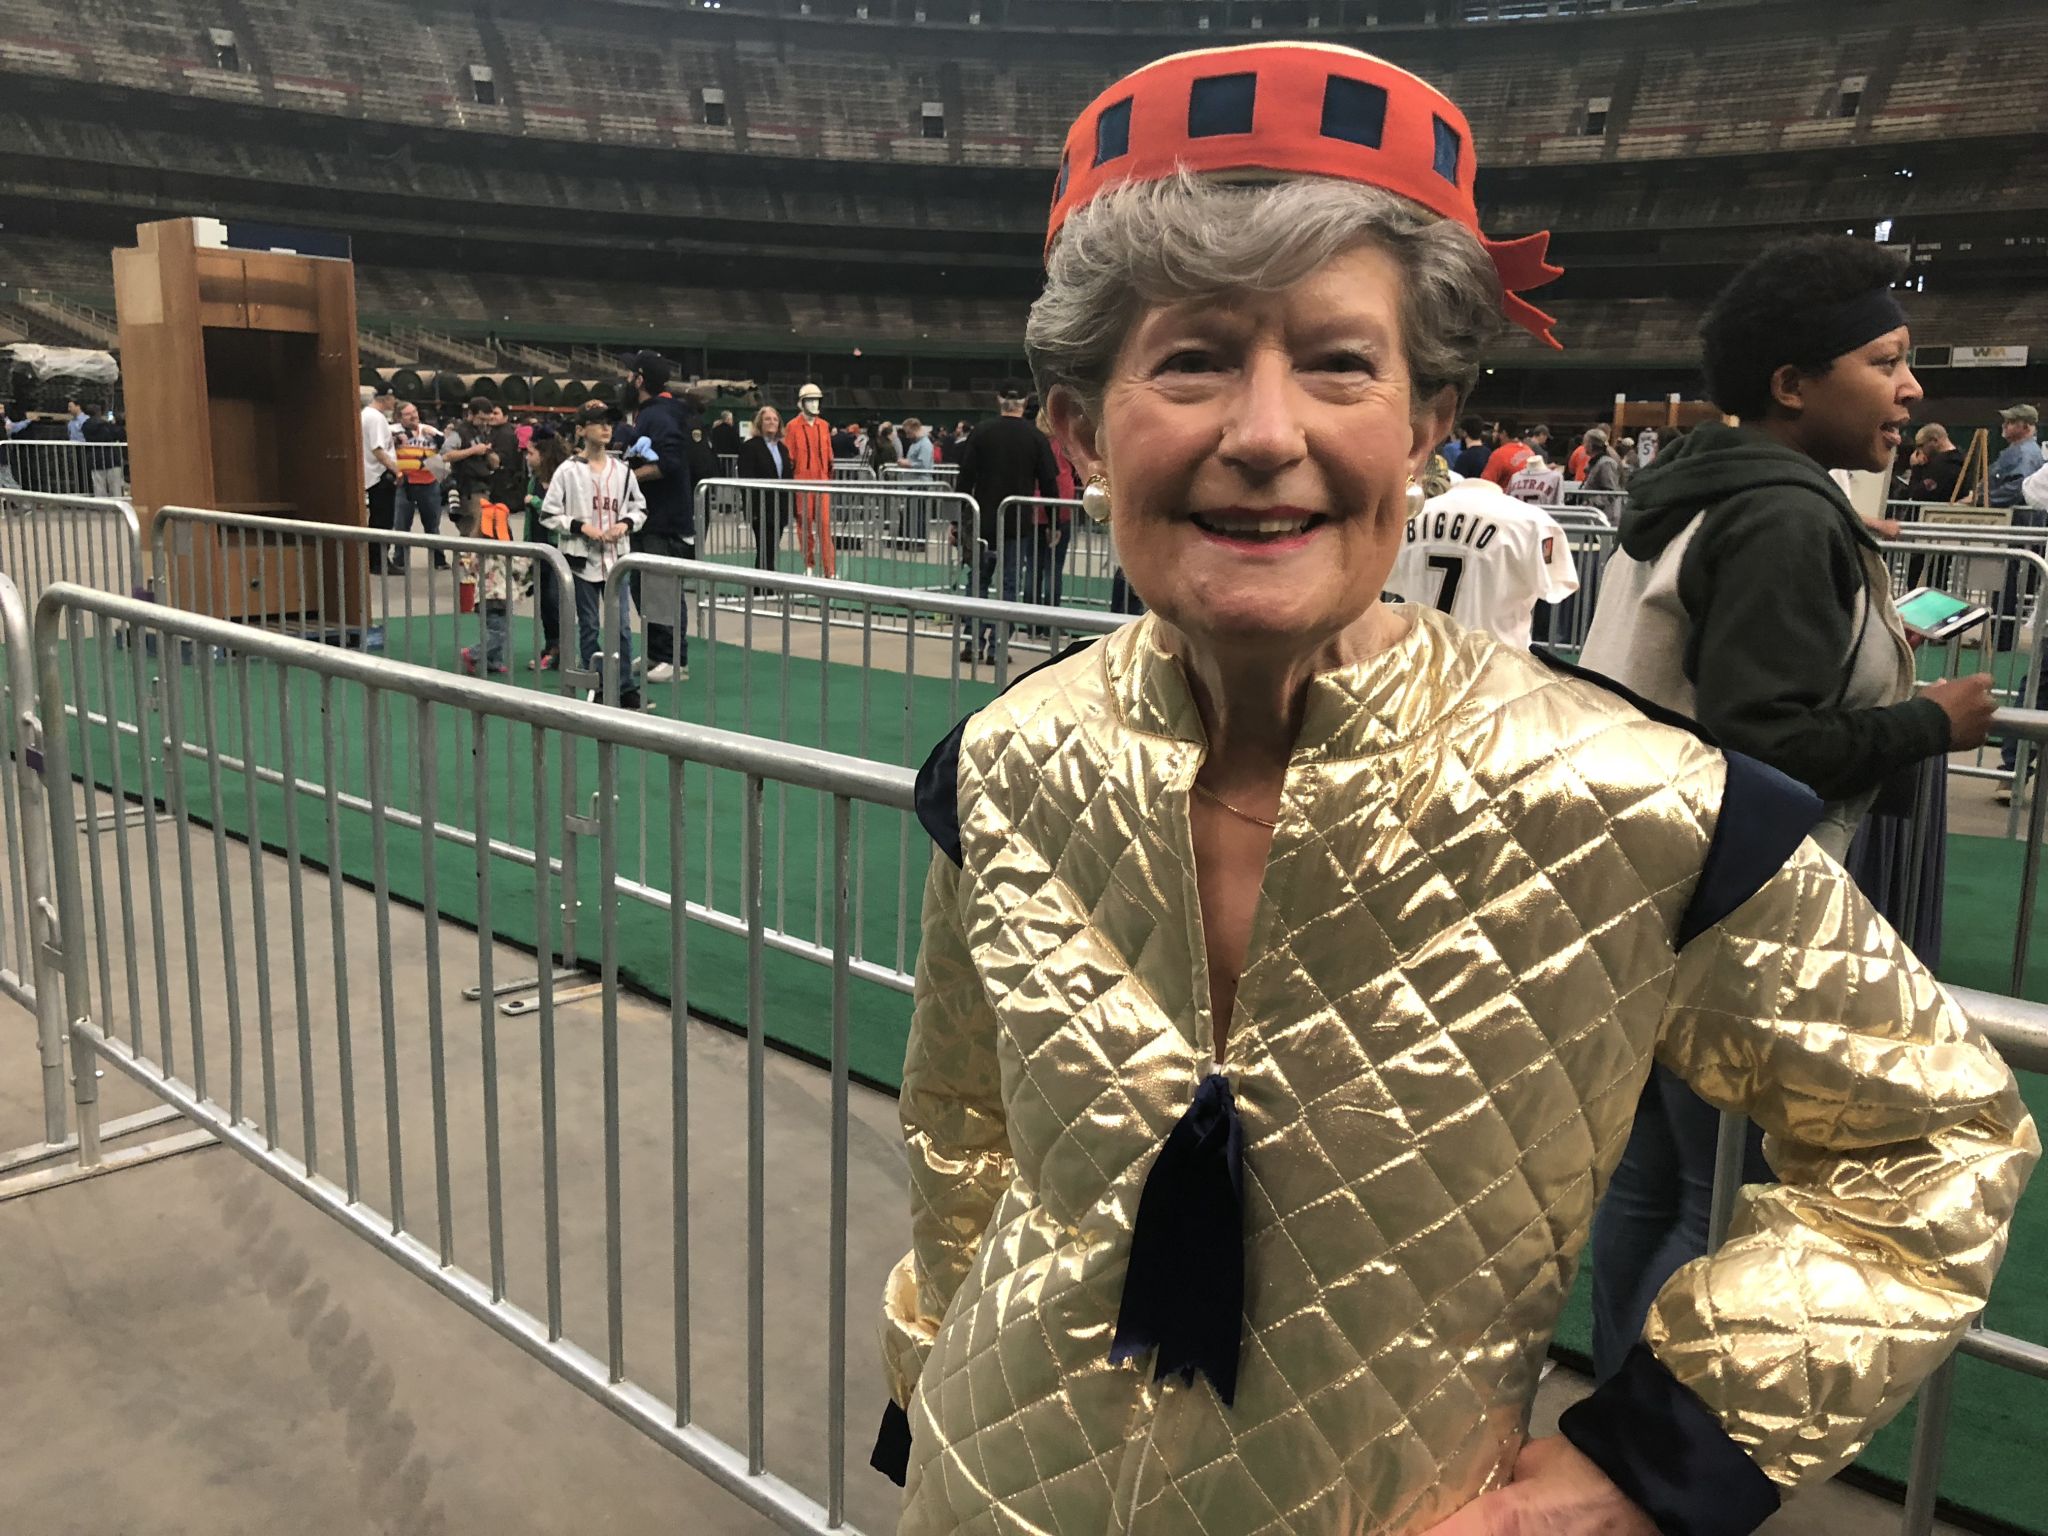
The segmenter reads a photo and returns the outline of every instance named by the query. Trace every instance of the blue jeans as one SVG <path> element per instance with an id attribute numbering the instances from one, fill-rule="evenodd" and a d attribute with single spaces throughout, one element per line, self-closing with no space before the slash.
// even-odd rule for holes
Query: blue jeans
<path id="1" fill-rule="evenodd" d="M 574 579 L 576 609 L 578 618 L 581 666 L 587 671 L 595 669 L 601 641 L 601 613 L 604 591 L 603 583 L 588 581 L 579 576 Z M 639 688 L 633 672 L 634 659 L 629 612 L 625 600 L 625 585 L 621 583 L 615 603 L 619 639 L 618 680 L 620 703 L 629 703 L 639 700 Z"/>
<path id="2" fill-rule="evenodd" d="M 1035 578 L 1030 600 L 1043 605 L 1058 607 L 1062 604 L 1064 567 L 1073 544 L 1073 530 L 1069 527 L 1060 529 L 1062 535 L 1057 545 L 1049 545 L 1044 542 L 1047 529 L 1037 529 L 1037 552 L 1035 558 Z"/>
<path id="3" fill-rule="evenodd" d="M 481 603 L 485 637 L 484 664 L 488 670 L 494 671 L 509 666 L 510 652 L 510 616 L 511 602 L 507 599 L 486 599 Z"/>
<path id="4" fill-rule="evenodd" d="M 440 531 L 443 509 L 443 492 L 440 484 L 431 481 L 424 483 L 399 482 L 396 489 L 392 530 L 401 533 L 410 533 L 415 517 L 423 533 L 434 534 Z"/>
<path id="5" fill-rule="evenodd" d="M 1608 1380 L 1640 1337 L 1653 1300 L 1677 1268 L 1706 1254 L 1719 1115 L 1674 1073 L 1657 1064 L 1643 1090 L 1628 1141 L 1594 1219 L 1591 1236 L 1593 1349 L 1595 1381 Z M 1744 1182 L 1770 1182 L 1771 1174 L 1761 1155 L 1762 1132 L 1752 1124 L 1745 1161 Z"/>
<path id="6" fill-rule="evenodd" d="M 2036 613 L 2037 634 L 2031 664 L 2035 676 L 2048 675 L 2048 614 Z M 2018 738 L 2010 736 L 2003 738 L 2000 758 L 2001 766 L 2008 774 L 2016 768 Z M 2030 704 L 2027 694 L 2028 672 L 2022 671 L 2014 678 L 2019 704 Z M 2038 768 L 2041 749 L 2037 746 L 2030 760 L 2030 774 Z M 2039 600 L 2048 604 L 2048 593 Z M 2044 696 L 2044 702 L 2048 702 L 2048 696 Z"/>
<path id="7" fill-rule="evenodd" d="M 983 557 L 976 596 L 988 597 L 999 563 L 1001 568 L 1000 600 L 1007 603 L 1017 603 L 1021 590 L 1025 601 L 1030 601 L 1038 578 L 1038 558 L 1041 548 L 1036 528 L 1027 527 L 1020 532 L 1003 536 L 1000 562 L 993 553 Z M 981 625 L 980 645 L 984 652 L 992 651 L 996 628 L 991 622 Z"/>

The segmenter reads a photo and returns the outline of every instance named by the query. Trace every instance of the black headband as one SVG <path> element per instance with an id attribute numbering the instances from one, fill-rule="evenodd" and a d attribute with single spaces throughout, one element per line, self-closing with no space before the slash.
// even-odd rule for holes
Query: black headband
<path id="1" fill-rule="evenodd" d="M 1786 339 L 1798 356 L 1831 362 L 1907 324 L 1907 315 L 1889 288 L 1876 290 L 1811 312 L 1805 324 L 1792 327 Z"/>

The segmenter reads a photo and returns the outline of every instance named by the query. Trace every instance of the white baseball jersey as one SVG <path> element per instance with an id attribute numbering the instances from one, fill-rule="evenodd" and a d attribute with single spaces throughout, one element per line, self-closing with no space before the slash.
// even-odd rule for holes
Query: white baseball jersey
<path id="1" fill-rule="evenodd" d="M 1536 506 L 1557 506 L 1562 504 L 1564 477 L 1561 470 L 1532 460 L 1529 466 L 1513 475 L 1507 487 L 1507 494 L 1517 500 Z"/>
<path id="2" fill-rule="evenodd" d="M 1533 607 L 1538 599 L 1559 603 L 1578 591 L 1578 577 L 1566 535 L 1547 512 L 1509 497 L 1487 482 L 1467 480 L 1432 499 L 1407 522 L 1405 539 L 1388 581 L 1387 591 L 1405 601 L 1436 607 L 1467 628 L 1487 631 L 1504 642 L 1525 648 L 1530 644 Z"/>

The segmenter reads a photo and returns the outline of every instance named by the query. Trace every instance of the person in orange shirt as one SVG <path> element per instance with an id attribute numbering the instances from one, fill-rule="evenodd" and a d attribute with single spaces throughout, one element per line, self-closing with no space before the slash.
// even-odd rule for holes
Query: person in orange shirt
<path id="1" fill-rule="evenodd" d="M 784 446 L 790 455 L 797 480 L 828 482 L 832 479 L 831 425 L 821 416 L 822 390 L 817 384 L 807 383 L 798 392 L 799 415 L 784 430 Z M 828 495 L 813 492 L 796 495 L 796 519 L 807 573 L 821 571 L 828 579 L 835 575 L 834 549 L 831 537 Z"/>
<path id="2" fill-rule="evenodd" d="M 1506 490 L 1509 483 L 1531 458 L 1541 454 L 1547 445 L 1550 434 L 1547 426 L 1537 424 L 1524 433 L 1521 439 L 1504 444 L 1491 455 L 1482 474 L 1483 478 Z"/>
<path id="3" fill-rule="evenodd" d="M 1578 445 L 1572 450 L 1566 466 L 1567 478 L 1578 483 L 1583 480 L 1592 456 L 1592 441 L 1595 434 L 1599 434 L 1599 441 L 1603 449 L 1607 442 L 1606 434 L 1599 428 L 1595 427 L 1588 430 Z"/>

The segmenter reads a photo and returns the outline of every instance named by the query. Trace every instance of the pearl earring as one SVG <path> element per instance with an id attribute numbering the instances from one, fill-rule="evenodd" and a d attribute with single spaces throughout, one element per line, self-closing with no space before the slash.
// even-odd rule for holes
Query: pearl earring
<path id="1" fill-rule="evenodd" d="M 1106 476 L 1098 473 L 1090 477 L 1083 488 L 1080 499 L 1084 513 L 1097 524 L 1107 523 L 1110 519 L 1112 511 L 1109 483 Z"/>
<path id="2" fill-rule="evenodd" d="M 1412 475 L 1408 481 L 1406 492 L 1408 513 L 1411 517 L 1420 513 L 1427 499 L 1427 493 L 1419 482 Z"/>

